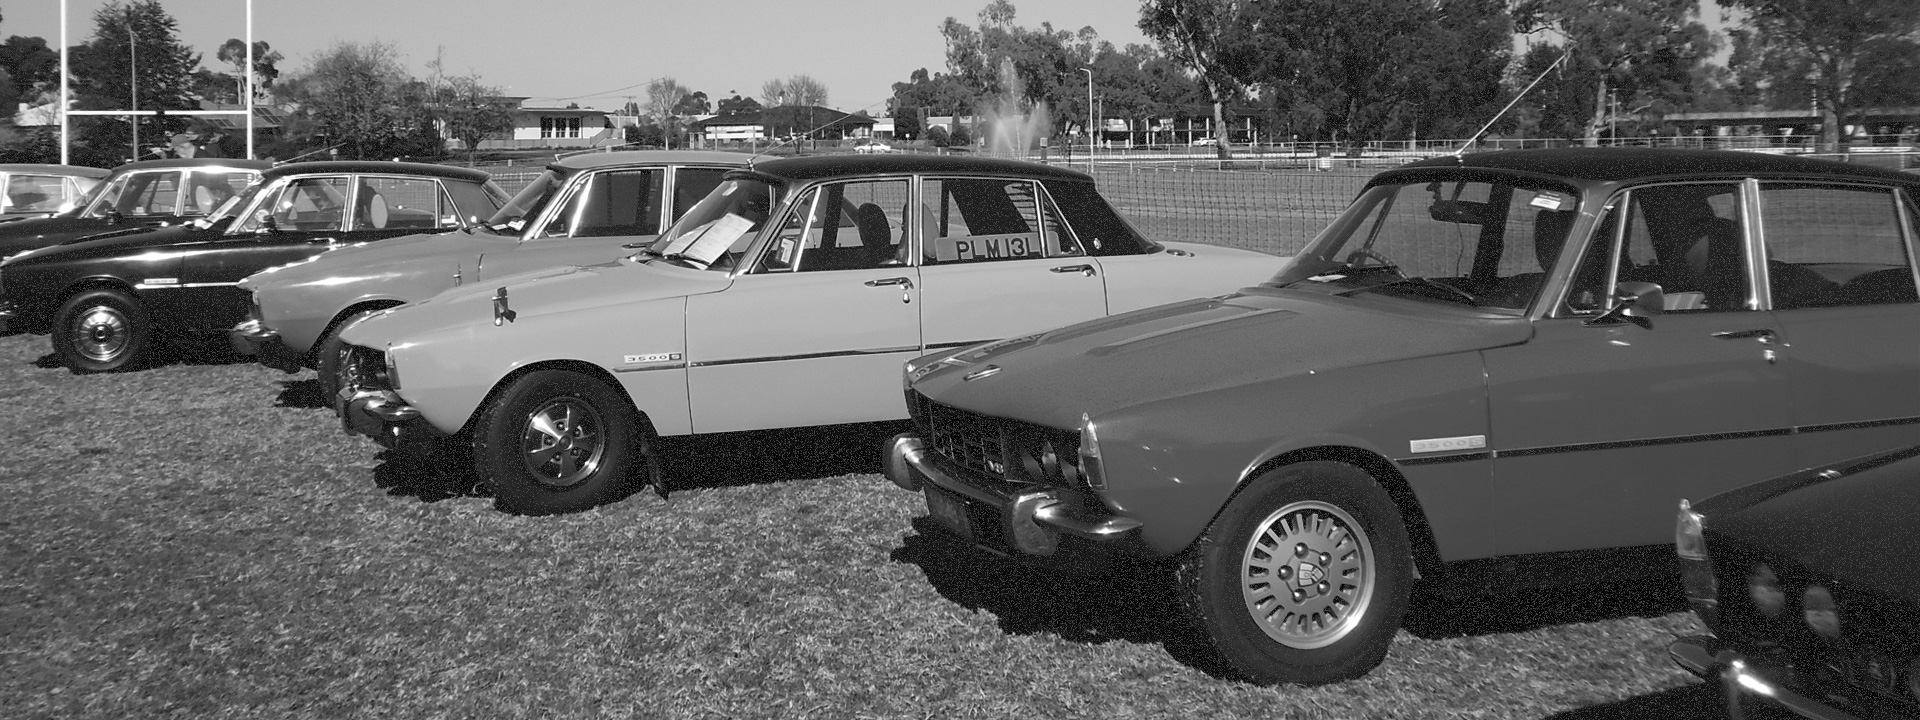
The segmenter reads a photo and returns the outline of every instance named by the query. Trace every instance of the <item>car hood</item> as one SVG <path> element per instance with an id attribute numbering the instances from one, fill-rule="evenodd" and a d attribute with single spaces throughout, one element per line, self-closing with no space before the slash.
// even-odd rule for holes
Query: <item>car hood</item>
<path id="1" fill-rule="evenodd" d="M 300 261 L 264 270 L 242 280 L 241 287 L 250 290 L 271 286 L 289 286 L 315 282 L 334 282 L 342 276 L 357 276 L 383 272 L 391 266 L 427 259 L 452 258 L 469 250 L 480 252 L 474 236 L 460 231 L 439 231 L 368 242 L 357 243 L 326 251 Z M 498 237 L 498 241 L 515 242 L 514 238 Z"/>
<path id="2" fill-rule="evenodd" d="M 429 299 L 395 308 L 349 327 L 341 336 L 348 343 L 379 348 L 429 332 L 495 324 L 495 299 L 504 289 L 508 323 L 536 323 L 549 316 L 588 312 L 604 320 L 608 308 L 719 291 L 732 283 L 727 274 L 644 263 L 625 258 L 609 263 L 544 269 L 450 289 Z M 632 312 L 631 307 L 621 307 L 616 313 Z"/>
<path id="3" fill-rule="evenodd" d="M 124 253 L 151 248 L 208 242 L 222 238 L 223 234 L 216 228 L 203 229 L 187 225 L 160 228 L 148 227 L 134 227 L 108 231 L 64 241 L 59 244 L 35 249 L 29 254 L 12 258 L 6 262 L 10 267 Z"/>
<path id="4" fill-rule="evenodd" d="M 1081 412 L 1096 415 L 1161 400 L 1264 382 L 1284 377 L 1418 357 L 1451 354 L 1521 343 L 1532 337 L 1531 325 L 1521 317 L 1496 317 L 1383 298 L 1349 298 L 1263 287 L 1220 297 L 1168 304 L 970 349 L 934 366 L 919 367 L 940 358 L 932 355 L 915 361 L 915 388 L 941 402 L 1059 427 L 1075 427 Z"/>
<path id="5" fill-rule="evenodd" d="M 1796 473 L 1714 496 L 1694 506 L 1706 516 L 1706 527 L 1712 535 L 1726 537 L 1767 557 L 1789 559 L 1844 582 L 1911 603 L 1920 602 L 1920 573 L 1914 570 L 1912 549 L 1920 542 L 1920 526 L 1913 522 L 1913 510 L 1920 507 L 1920 445 Z"/>

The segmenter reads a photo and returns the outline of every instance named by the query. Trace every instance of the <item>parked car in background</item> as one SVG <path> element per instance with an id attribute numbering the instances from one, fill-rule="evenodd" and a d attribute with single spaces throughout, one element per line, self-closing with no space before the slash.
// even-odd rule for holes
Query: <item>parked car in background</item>
<path id="1" fill-rule="evenodd" d="M 883 154 L 896 152 L 896 150 L 892 145 L 879 141 L 866 141 L 858 143 L 854 147 L 854 152 L 858 154 Z"/>
<path id="2" fill-rule="evenodd" d="M 77 372 L 111 371 L 139 365 L 158 339 L 217 333 L 221 338 L 248 313 L 249 296 L 237 286 L 241 279 L 265 268 L 296 261 L 345 244 L 466 226 L 465 218 L 490 216 L 509 198 L 485 173 L 468 169 L 413 163 L 328 161 L 273 167 L 224 211 L 187 225 L 106 233 L 56 246 L 25 251 L 0 264 L 0 327 L 51 335 L 53 350 L 65 365 Z"/>
<path id="3" fill-rule="evenodd" d="M 0 165 L 0 220 L 48 215 L 66 209 L 78 200 L 108 175 L 108 171 L 97 168 L 54 164 L 8 163 Z"/>
<path id="4" fill-rule="evenodd" d="M 457 233 L 437 232 L 336 249 L 302 262 L 266 270 L 242 280 L 240 290 L 252 293 L 252 312 L 231 334 L 234 349 L 290 373 L 305 367 L 319 367 L 322 389 L 330 396 L 336 389 L 338 330 L 370 312 L 426 298 L 452 287 L 539 268 L 612 261 L 636 251 L 635 242 L 649 242 L 717 185 L 726 169 L 744 165 L 750 156 L 739 153 L 686 151 L 631 151 L 575 155 L 555 162 L 488 220 Z"/>
<path id="5" fill-rule="evenodd" d="M 1807 718 L 1920 718 L 1920 570 L 1915 569 L 1913 550 L 1920 542 L 1920 445 L 1808 469 L 1680 506 L 1675 538 L 1689 601 L 1710 635 L 1682 637 L 1670 646 L 1670 655 L 1685 669 L 1721 686 L 1734 710 L 1771 704 Z"/>
<path id="6" fill-rule="evenodd" d="M 31 248 L 47 246 L 102 232 L 139 227 L 156 227 L 174 225 L 209 215 L 225 201 L 236 196 L 273 163 L 251 160 L 218 158 L 182 159 L 131 162 L 119 167 L 71 207 L 50 216 L 17 219 L 0 223 L 0 259 Z"/>
<path id="7" fill-rule="evenodd" d="M 1500 585 L 1541 577 L 1521 570 L 1573 563 L 1583 581 L 1617 575 L 1636 582 L 1665 559 L 1674 502 L 1911 440 L 1920 415 L 1920 308 L 1915 289 L 1920 176 L 1831 162 L 1744 152 L 1573 148 L 1431 158 L 1384 172 L 1273 281 L 1226 297 L 1188 301 L 911 361 L 904 379 L 916 429 L 892 442 L 887 475 L 903 488 L 924 493 L 931 519 L 966 541 L 1012 554 L 1043 555 L 1086 543 L 1172 558 L 1186 609 L 1226 667 L 1255 682 L 1326 683 L 1366 673 L 1381 660 L 1399 624 L 1415 577 L 1438 584 L 1513 571 Z"/>
<path id="8" fill-rule="evenodd" d="M 478 473 L 503 509 L 532 514 L 592 507 L 613 497 L 634 462 L 649 462 L 656 437 L 900 419 L 907 414 L 897 385 L 900 362 L 932 348 L 957 347 L 1188 297 L 1221 293 L 1270 276 L 1284 259 L 1243 250 L 1148 240 L 1116 213 L 1084 173 L 1026 162 L 917 155 L 836 155 L 766 161 L 734 172 L 652 245 L 617 262 L 552 269 L 453 289 L 424 301 L 375 314 L 341 331 L 346 350 L 337 407 L 348 428 L 394 445 L 469 437 Z"/>

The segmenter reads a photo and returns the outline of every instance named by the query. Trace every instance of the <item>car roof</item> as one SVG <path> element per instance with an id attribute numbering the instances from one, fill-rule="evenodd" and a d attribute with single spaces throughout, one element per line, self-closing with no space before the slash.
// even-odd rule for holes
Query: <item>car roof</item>
<path id="1" fill-rule="evenodd" d="M 923 154 L 858 154 L 840 153 L 835 154 L 775 159 L 756 162 L 750 167 L 752 171 L 781 180 L 805 181 L 845 176 L 900 173 L 939 173 L 1004 175 L 1040 179 L 1091 181 L 1092 177 L 1083 172 L 1038 163 L 1000 158 Z"/>
<path id="2" fill-rule="evenodd" d="M 576 154 L 548 163 L 548 167 L 559 167 L 573 170 L 613 166 L 636 165 L 698 164 L 744 165 L 753 157 L 745 153 L 720 151 L 667 150 L 627 150 Z"/>
<path id="3" fill-rule="evenodd" d="M 270 180 L 291 175 L 333 173 L 390 174 L 424 175 L 475 182 L 484 182 L 492 178 L 488 173 L 470 168 L 410 162 L 353 160 L 337 161 L 328 160 L 299 162 L 277 165 L 263 172 L 263 180 Z"/>
<path id="4" fill-rule="evenodd" d="M 53 164 L 35 163 L 0 163 L 0 172 L 34 172 L 79 177 L 102 178 L 108 175 L 109 171 L 93 167 Z"/>
<path id="5" fill-rule="evenodd" d="M 209 167 L 222 167 L 263 171 L 274 164 L 269 161 L 234 158 L 204 158 L 174 158 L 134 161 L 117 166 L 112 171 L 119 172 L 147 169 Z"/>
<path id="6" fill-rule="evenodd" d="M 1920 176 L 1871 166 L 1752 151 L 1649 148 L 1564 148 L 1556 149 L 1502 151 L 1433 158 L 1410 163 L 1381 173 L 1373 183 L 1393 182 L 1393 176 L 1404 173 L 1421 174 L 1434 169 L 1465 168 L 1511 171 L 1578 180 L 1608 183 L 1640 179 L 1682 179 L 1692 177 L 1759 176 L 1837 179 L 1850 178 L 1920 184 Z"/>

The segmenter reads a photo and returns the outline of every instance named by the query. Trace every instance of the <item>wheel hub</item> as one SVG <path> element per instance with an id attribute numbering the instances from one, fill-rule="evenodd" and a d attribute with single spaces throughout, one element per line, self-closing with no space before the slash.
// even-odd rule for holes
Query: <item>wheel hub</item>
<path id="1" fill-rule="evenodd" d="M 541 483 L 554 488 L 566 488 L 583 481 L 599 469 L 605 453 L 605 443 L 602 431 L 604 424 L 592 407 L 576 398 L 567 397 L 550 400 L 529 414 L 522 438 L 524 464 L 530 475 Z"/>
<path id="2" fill-rule="evenodd" d="M 128 344 L 130 336 L 126 320 L 122 314 L 111 307 L 91 307 L 77 318 L 75 349 L 88 358 L 103 361 L 116 357 Z"/>
<path id="3" fill-rule="evenodd" d="M 1307 650 L 1331 644 L 1350 632 L 1364 616 L 1372 594 L 1375 574 L 1371 547 L 1361 526 L 1338 506 L 1316 501 L 1303 501 L 1285 505 L 1258 524 L 1243 556 L 1240 575 L 1244 603 L 1252 619 L 1271 639 L 1288 646 Z"/>

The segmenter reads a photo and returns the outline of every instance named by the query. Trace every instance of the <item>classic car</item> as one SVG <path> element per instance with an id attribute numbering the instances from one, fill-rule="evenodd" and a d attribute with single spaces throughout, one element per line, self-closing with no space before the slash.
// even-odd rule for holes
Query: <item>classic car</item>
<path id="1" fill-rule="evenodd" d="M 246 316 L 250 297 L 237 286 L 241 279 L 263 269 L 299 260 L 347 243 L 464 227 L 467 218 L 491 216 L 509 197 L 483 171 L 416 163 L 328 161 L 282 165 L 263 172 L 259 180 L 213 215 L 182 226 L 103 233 L 54 246 L 25 251 L 0 263 L 0 328 L 51 335 L 52 349 L 75 372 L 102 372 L 134 367 L 146 359 L 156 340 L 217 334 L 223 347 L 226 333 Z"/>
<path id="2" fill-rule="evenodd" d="M 1720 686 L 1734 711 L 1784 708 L 1800 716 L 1828 720 L 1920 718 L 1920 577 L 1912 558 L 1920 538 L 1920 446 L 1910 446 L 1800 471 L 1680 506 L 1674 535 L 1688 601 L 1711 635 L 1679 637 L 1668 652 L 1681 667 Z"/>
<path id="3" fill-rule="evenodd" d="M 0 220 L 45 216 L 62 210 L 74 203 L 109 174 L 106 170 L 91 167 L 51 164 L 7 163 L 0 165 Z"/>
<path id="4" fill-rule="evenodd" d="M 956 347 L 1193 296 L 1217 294 L 1272 276 L 1284 259 L 1250 251 L 1148 240 L 1114 211 L 1084 173 L 1025 162 L 943 156 L 841 154 L 767 161 L 736 171 L 647 249 L 617 261 L 541 271 L 459 288 L 366 318 L 342 331 L 346 352 L 336 405 L 348 429 L 396 445 L 454 437 L 471 444 L 477 474 L 503 510 L 535 514 L 581 509 L 611 500 L 637 459 L 656 475 L 651 453 L 656 437 L 903 419 L 907 414 L 896 385 L 899 363 L 931 348 Z"/>
<path id="5" fill-rule="evenodd" d="M 682 151 L 630 151 L 574 155 L 555 162 L 487 221 L 457 233 L 424 234 L 332 250 L 302 262 L 268 269 L 240 281 L 241 290 L 253 293 L 251 316 L 229 334 L 236 352 L 259 357 L 263 364 L 290 372 L 317 366 L 323 391 L 333 395 L 339 328 L 373 311 L 423 299 L 449 288 L 538 268 L 602 262 L 632 254 L 634 242 L 649 242 L 717 185 L 724 170 L 743 165 L 749 156 L 739 153 Z"/>
<path id="6" fill-rule="evenodd" d="M 120 166 L 69 209 L 49 216 L 17 219 L 0 223 L 0 259 L 33 248 L 58 244 L 69 240 L 108 231 L 136 227 L 155 227 L 179 224 L 211 214 L 221 204 L 242 191 L 272 163 L 240 159 L 182 159 L 135 161 Z"/>
<path id="7" fill-rule="evenodd" d="M 1182 302 L 911 361 L 903 378 L 916 429 L 891 441 L 886 473 L 900 487 L 925 494 L 932 531 L 1010 554 L 1048 555 L 1068 545 L 1166 556 L 1193 620 L 1219 661 L 1253 682 L 1323 683 L 1367 673 L 1387 652 L 1416 577 L 1450 591 L 1568 580 L 1544 569 L 1572 564 L 1578 581 L 1647 572 L 1670 554 L 1672 504 L 1757 479 L 1897 444 L 1920 424 L 1920 316 L 1914 261 L 1920 176 L 1818 160 L 1729 151 L 1568 149 L 1447 156 L 1384 171 L 1272 281 L 1225 297 Z"/>

